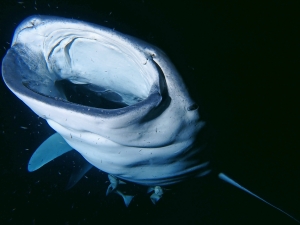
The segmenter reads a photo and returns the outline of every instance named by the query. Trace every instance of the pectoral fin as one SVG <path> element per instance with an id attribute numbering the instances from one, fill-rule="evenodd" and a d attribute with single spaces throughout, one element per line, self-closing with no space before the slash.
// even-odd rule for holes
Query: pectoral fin
<path id="1" fill-rule="evenodd" d="M 32 172 L 38 169 L 44 165 L 52 160 L 73 149 L 63 138 L 60 134 L 56 133 L 55 133 L 42 143 L 37 149 L 31 157 L 29 162 L 28 165 L 28 171 Z"/>
<path id="2" fill-rule="evenodd" d="M 93 166 L 89 162 L 85 161 L 85 163 L 80 167 L 75 168 L 72 174 L 66 187 L 66 191 L 67 190 L 73 187 Z"/>

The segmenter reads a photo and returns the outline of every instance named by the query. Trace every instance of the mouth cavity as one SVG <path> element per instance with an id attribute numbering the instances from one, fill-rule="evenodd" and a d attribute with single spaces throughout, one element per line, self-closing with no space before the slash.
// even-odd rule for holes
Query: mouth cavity
<path id="1" fill-rule="evenodd" d="M 161 70 L 149 54 L 141 51 L 130 44 L 101 37 L 94 39 L 82 37 L 79 30 L 76 34 L 68 34 L 65 36 L 61 36 L 64 30 L 59 30 L 51 36 L 51 40 L 45 40 L 47 51 L 40 55 L 33 53 L 27 53 L 27 56 L 34 54 L 36 55 L 30 59 L 22 56 L 22 59 L 31 71 L 31 74 L 22 77 L 22 84 L 29 89 L 39 94 L 59 100 L 92 107 L 106 109 L 116 109 L 125 107 L 136 104 L 146 99 L 155 86 L 159 93 L 166 86 L 161 84 L 162 77 L 164 78 Z M 42 71 L 35 71 L 29 66 L 35 63 L 41 65 L 41 61 L 45 64 Z M 55 41 L 55 35 L 59 37 Z M 25 52 L 31 52 L 27 48 Z"/>

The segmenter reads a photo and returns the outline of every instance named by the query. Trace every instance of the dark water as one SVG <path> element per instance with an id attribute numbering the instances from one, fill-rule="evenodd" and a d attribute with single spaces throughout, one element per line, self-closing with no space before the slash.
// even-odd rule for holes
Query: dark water
<path id="1" fill-rule="evenodd" d="M 221 4 L 187 1 L 120 1 L 115 0 L 109 1 L 58 1 L 26 0 L 20 1 L 2 0 L 0 4 L 1 59 L 5 55 L 16 27 L 24 18 L 33 14 L 55 15 L 74 18 L 106 26 L 142 39 L 158 46 L 166 52 L 180 72 L 192 96 L 198 103 L 204 117 L 211 125 L 217 134 L 212 151 L 213 161 L 215 170 L 224 172 L 254 192 L 300 220 L 299 135 L 299 84 L 300 44 L 298 7 L 293 1 L 263 1 L 263 3 L 238 3 L 242 1 L 227 1 Z M 11 93 L 1 80 L 0 90 L 0 224 L 180 224 L 296 224 L 293 220 L 267 205 L 239 190 L 218 180 L 213 176 L 184 183 L 170 188 L 158 205 L 153 206 L 142 187 L 132 185 L 128 187 L 137 194 L 129 208 L 125 207 L 120 197 L 116 195 L 105 196 L 107 185 L 107 175 L 93 168 L 72 190 L 64 190 L 72 170 L 72 161 L 80 162 L 80 155 L 71 152 L 51 162 L 36 172 L 31 173 L 27 172 L 27 163 L 34 150 L 49 136 L 54 132 L 49 126 Z"/>

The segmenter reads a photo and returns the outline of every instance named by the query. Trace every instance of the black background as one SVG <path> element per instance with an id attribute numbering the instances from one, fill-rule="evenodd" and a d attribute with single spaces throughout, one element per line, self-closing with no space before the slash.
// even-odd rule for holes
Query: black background
<path id="1" fill-rule="evenodd" d="M 299 5 L 294 1 L 264 1 L 260 2 L 248 1 L 185 1 L 131 0 L 91 1 L 25 0 L 21 1 L 1 0 L 0 7 L 0 54 L 3 59 L 16 27 L 26 17 L 35 14 L 56 15 L 96 23 L 139 38 L 158 46 L 166 52 L 180 72 L 192 96 L 201 106 L 204 117 L 214 129 L 216 134 L 215 144 L 216 148 L 212 149 L 215 171 L 223 171 L 244 186 L 300 220 L 299 133 L 299 67 L 300 63 L 299 24 Z M 72 160 L 81 161 L 77 153 L 69 153 L 55 160 L 34 173 L 27 172 L 27 164 L 30 157 L 39 144 L 53 133 L 52 129 L 11 93 L 1 80 L 0 87 L 0 224 L 190 224 L 297 224 L 293 220 L 276 210 L 243 192 L 212 177 L 182 184 L 171 188 L 157 206 L 152 206 L 148 196 L 143 194 L 139 187 L 132 186 L 139 193 L 128 209 L 125 207 L 120 197 L 116 195 L 105 196 L 107 176 L 93 168 L 73 189 L 65 192 L 64 188 L 72 171 Z M 29 127 L 25 131 L 21 126 Z"/>

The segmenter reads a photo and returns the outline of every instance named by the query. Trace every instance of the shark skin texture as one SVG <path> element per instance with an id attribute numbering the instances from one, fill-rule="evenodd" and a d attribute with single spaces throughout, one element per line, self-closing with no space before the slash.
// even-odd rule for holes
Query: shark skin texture
<path id="1" fill-rule="evenodd" d="M 206 123 L 200 117 L 197 105 L 190 97 L 184 84 L 178 72 L 167 56 L 160 49 L 135 38 L 125 35 L 104 27 L 71 19 L 47 16 L 33 16 L 24 20 L 17 28 L 14 35 L 11 47 L 4 58 L 2 68 L 3 78 L 9 89 L 39 116 L 45 119 L 48 123 L 71 147 L 77 151 L 91 164 L 101 170 L 118 178 L 139 184 L 150 186 L 164 186 L 180 182 L 190 177 L 196 177 L 208 174 L 210 171 L 208 158 L 200 157 L 207 144 L 196 142 L 196 137 L 204 128 Z M 97 95 L 103 101 L 95 107 L 72 102 L 58 83 L 65 80 L 72 86 L 83 87 Z"/>

